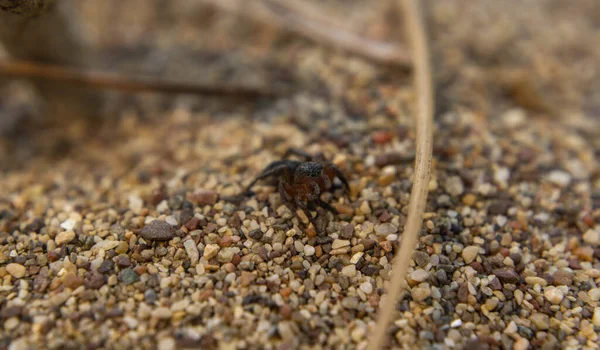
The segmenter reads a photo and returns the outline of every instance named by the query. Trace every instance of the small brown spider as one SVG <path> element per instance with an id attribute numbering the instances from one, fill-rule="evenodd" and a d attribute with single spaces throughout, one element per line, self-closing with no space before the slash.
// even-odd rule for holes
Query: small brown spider
<path id="1" fill-rule="evenodd" d="M 337 216 L 337 210 L 321 199 L 321 194 L 334 189 L 334 178 L 338 177 L 348 194 L 349 190 L 348 181 L 338 167 L 331 162 L 325 161 L 324 156 L 320 154 L 314 157 L 298 149 L 290 148 L 284 153 L 284 159 L 270 163 L 246 188 L 244 195 L 252 195 L 251 187 L 259 181 L 272 177 L 278 178 L 278 188 L 282 201 L 298 219 L 300 225 L 304 225 L 296 209 L 301 209 L 316 229 L 319 230 L 315 220 L 317 216 L 313 217 L 310 211 L 322 207 Z M 290 154 L 305 158 L 305 162 L 286 159 Z"/>

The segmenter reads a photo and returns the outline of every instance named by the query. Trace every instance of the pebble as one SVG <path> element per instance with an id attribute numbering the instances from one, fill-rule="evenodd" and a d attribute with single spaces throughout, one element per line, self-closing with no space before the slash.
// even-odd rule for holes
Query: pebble
<path id="1" fill-rule="evenodd" d="M 161 338 L 158 342 L 158 350 L 171 350 L 176 349 L 176 343 L 174 339 L 170 337 L 164 337 L 166 338 Z"/>
<path id="2" fill-rule="evenodd" d="M 594 326 L 600 326 L 600 307 L 595 307 L 592 319 Z"/>
<path id="3" fill-rule="evenodd" d="M 589 229 L 584 233 L 583 238 L 584 242 L 585 242 L 593 246 L 600 246 L 600 232 L 593 229 Z"/>
<path id="4" fill-rule="evenodd" d="M 4 323 L 4 327 L 7 331 L 11 331 L 18 327 L 18 326 L 20 322 L 18 317 L 9 317 Z"/>
<path id="5" fill-rule="evenodd" d="M 209 260 L 216 256 L 220 249 L 220 247 L 216 244 L 209 244 L 204 248 L 203 257 L 207 260 Z"/>
<path id="6" fill-rule="evenodd" d="M 58 246 L 61 246 L 70 242 L 76 237 L 75 233 L 73 231 L 69 230 L 70 231 L 65 231 L 58 233 L 56 237 L 55 236 L 55 241 Z"/>
<path id="7" fill-rule="evenodd" d="M 217 202 L 218 198 L 218 193 L 214 191 L 201 189 L 197 191 L 192 195 L 192 200 L 196 202 L 199 206 L 212 205 L 213 205 Z"/>
<path id="8" fill-rule="evenodd" d="M 424 287 L 417 287 L 412 289 L 411 294 L 412 297 L 414 301 L 423 301 L 428 298 L 431 294 L 431 292 L 430 288 Z"/>
<path id="9" fill-rule="evenodd" d="M 508 283 L 515 284 L 520 280 L 520 277 L 514 269 L 507 268 L 504 268 L 500 269 L 496 269 L 492 270 L 492 272 L 498 279 L 504 283 Z"/>
<path id="10" fill-rule="evenodd" d="M 539 277 L 531 276 L 525 278 L 526 283 L 533 286 L 534 285 L 538 284 L 543 287 L 547 286 L 548 282 L 544 279 Z"/>
<path id="11" fill-rule="evenodd" d="M 371 209 L 368 202 L 367 201 L 363 201 L 360 207 L 360 210 L 362 213 L 367 215 L 371 213 Z"/>
<path id="12" fill-rule="evenodd" d="M 550 324 L 549 316 L 546 315 L 541 313 L 533 313 L 530 317 L 530 321 L 536 326 L 537 330 L 545 330 L 549 328 Z"/>
<path id="13" fill-rule="evenodd" d="M 565 187 L 569 185 L 571 181 L 571 175 L 568 173 L 564 171 L 558 170 L 554 170 L 547 175 L 547 180 L 552 183 L 560 187 Z"/>
<path id="14" fill-rule="evenodd" d="M 426 271 L 422 269 L 418 269 L 414 271 L 413 271 L 410 276 L 411 278 L 412 279 L 417 282 L 422 282 L 426 281 L 429 277 L 429 273 Z"/>
<path id="15" fill-rule="evenodd" d="M 600 299 L 600 288 L 593 288 L 588 291 L 588 295 L 592 301 L 599 301 Z"/>
<path id="16" fill-rule="evenodd" d="M 191 267 L 192 266 L 196 266 L 196 265 L 199 261 L 200 255 L 197 247 L 194 241 L 195 240 L 188 239 L 190 240 L 186 240 L 183 244 L 186 252 L 190 260 Z"/>
<path id="17" fill-rule="evenodd" d="M 105 251 L 110 250 L 118 246 L 120 242 L 118 241 L 103 240 L 95 244 L 91 249 L 92 252 L 96 251 L 103 250 Z"/>
<path id="18" fill-rule="evenodd" d="M 84 284 L 84 280 L 75 273 L 71 272 L 68 273 L 67 273 L 62 277 L 62 281 L 63 285 L 67 288 L 73 289 L 73 290 Z"/>
<path id="19" fill-rule="evenodd" d="M 159 220 L 154 220 L 147 225 L 142 229 L 140 233 L 142 238 L 149 241 L 168 241 L 173 238 L 175 233 L 171 225 L 163 221 Z"/>
<path id="20" fill-rule="evenodd" d="M 6 271 L 12 276 L 17 279 L 21 278 L 25 275 L 26 271 L 26 269 L 23 265 L 15 263 L 9 263 L 6 267 Z"/>
<path id="21" fill-rule="evenodd" d="M 413 258 L 418 266 L 422 267 L 426 266 L 429 262 L 430 258 L 428 254 L 417 250 L 413 255 Z"/>
<path id="22" fill-rule="evenodd" d="M 342 268 L 342 269 L 341 273 L 348 277 L 355 277 L 357 272 L 356 271 L 356 267 L 353 263 Z"/>
<path id="23" fill-rule="evenodd" d="M 316 251 L 315 247 L 314 247 L 310 245 L 305 245 L 304 248 L 304 252 L 305 256 L 311 256 L 315 255 Z"/>
<path id="24" fill-rule="evenodd" d="M 519 337 L 515 342 L 513 345 L 513 349 L 516 350 L 525 350 L 529 349 L 530 343 L 529 345 L 529 341 L 525 338 L 521 337 Z"/>
<path id="25" fill-rule="evenodd" d="M 477 246 L 468 246 L 463 249 L 462 254 L 463 259 L 466 264 L 470 264 L 477 257 L 479 253 L 479 247 Z"/>
<path id="26" fill-rule="evenodd" d="M 561 289 L 552 287 L 550 288 L 549 288 L 544 291 L 544 295 L 546 298 L 551 303 L 556 305 L 561 303 L 564 297 L 564 295 Z"/>
<path id="27" fill-rule="evenodd" d="M 456 197 L 461 195 L 464 191 L 464 185 L 460 177 L 456 176 L 451 176 L 446 180 L 445 184 L 445 188 L 449 195 Z"/>
<path id="28" fill-rule="evenodd" d="M 241 285 L 246 287 L 247 286 L 251 284 L 256 278 L 257 277 L 256 274 L 246 271 L 242 271 L 241 276 Z"/>
<path id="29" fill-rule="evenodd" d="M 368 295 L 372 293 L 373 291 L 373 287 L 371 283 L 369 282 L 362 282 L 359 287 L 364 293 Z"/>
<path id="30" fill-rule="evenodd" d="M 384 236 L 398 232 L 398 228 L 392 224 L 390 223 L 382 223 L 384 224 L 377 225 L 375 229 L 376 234 Z"/>
<path id="31" fill-rule="evenodd" d="M 152 317 L 154 317 L 158 319 L 167 319 L 171 318 L 172 314 L 171 310 L 169 308 L 163 307 L 159 307 L 152 311 Z"/>
<path id="32" fill-rule="evenodd" d="M 341 303 L 342 307 L 346 308 L 347 309 L 358 309 L 359 303 L 359 302 L 358 298 L 354 297 L 346 297 L 344 298 L 343 298 Z"/>
<path id="33" fill-rule="evenodd" d="M 345 247 L 350 246 L 350 242 L 349 240 L 345 240 L 335 239 L 332 244 L 332 249 L 339 249 Z"/>
<path id="34" fill-rule="evenodd" d="M 123 270 L 119 273 L 119 280 L 126 285 L 128 285 L 136 282 L 140 280 L 140 278 L 138 274 L 132 269 L 128 268 Z"/>

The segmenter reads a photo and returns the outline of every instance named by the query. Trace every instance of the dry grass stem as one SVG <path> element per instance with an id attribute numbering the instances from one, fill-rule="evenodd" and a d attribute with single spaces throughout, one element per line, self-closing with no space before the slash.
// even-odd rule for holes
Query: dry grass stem
<path id="1" fill-rule="evenodd" d="M 259 87 L 252 87 L 220 85 L 203 85 L 195 83 L 177 82 L 171 82 L 153 78 L 135 78 L 127 77 L 117 74 L 76 69 L 38 63 L 10 61 L 0 61 L 0 76 L 60 81 L 78 85 L 132 92 L 153 92 L 183 94 L 191 94 L 211 96 L 228 96 L 248 98 L 253 98 L 261 96 L 270 97 L 281 95 L 281 92 Z"/>
<path id="2" fill-rule="evenodd" d="M 388 288 L 387 295 L 381 305 L 375 329 L 369 340 L 368 350 L 378 350 L 384 345 L 386 338 L 386 330 L 396 310 L 395 306 L 401 298 L 407 272 L 422 224 L 423 216 L 428 194 L 432 155 L 434 99 L 433 92 L 429 52 L 419 0 L 403 0 L 399 2 L 404 8 L 407 33 L 411 44 L 417 104 L 416 115 L 416 153 L 414 181 L 410 198 L 408 217 L 402 239 L 402 244 L 393 265 L 391 281 Z"/>
<path id="3" fill-rule="evenodd" d="M 285 2 L 268 0 L 256 1 L 230 0 L 205 0 L 203 1 L 226 11 L 241 14 L 270 25 L 275 25 L 291 32 L 311 39 L 322 44 L 331 45 L 358 55 L 385 63 L 407 67 L 410 66 L 410 55 L 404 48 L 396 44 L 372 40 L 336 27 L 310 15 L 314 10 L 308 9 L 306 5 L 301 6 L 302 11 L 298 11 L 299 5 L 289 5 Z"/>

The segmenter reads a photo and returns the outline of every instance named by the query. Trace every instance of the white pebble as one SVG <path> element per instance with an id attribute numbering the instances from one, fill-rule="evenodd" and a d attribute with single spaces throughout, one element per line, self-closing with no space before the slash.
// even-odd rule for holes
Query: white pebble
<path id="1" fill-rule="evenodd" d="M 549 288 L 544 292 L 544 296 L 545 296 L 547 300 L 556 305 L 560 303 L 563 299 L 564 295 L 561 289 L 557 288 Z"/>
<path id="2" fill-rule="evenodd" d="M 194 266 L 198 263 L 199 259 L 199 252 L 194 240 L 188 239 L 190 240 L 186 240 L 183 244 L 187 254 L 190 259 L 191 266 Z"/>
<path id="3" fill-rule="evenodd" d="M 564 171 L 558 170 L 554 170 L 547 175 L 547 180 L 556 185 L 561 187 L 565 187 L 569 185 L 571 181 L 571 175 L 568 173 Z"/>
<path id="4" fill-rule="evenodd" d="M 470 264 L 477 256 L 479 252 L 479 247 L 477 246 L 467 246 L 469 247 L 465 247 L 462 251 L 462 257 L 466 264 Z"/>
<path id="5" fill-rule="evenodd" d="M 315 253 L 315 247 L 314 247 L 310 245 L 306 245 L 305 244 L 304 249 L 305 256 L 313 256 Z"/>
<path id="6" fill-rule="evenodd" d="M 363 282 L 360 286 L 360 290 L 362 290 L 367 295 L 372 293 L 373 291 L 373 287 L 371 283 L 369 282 Z"/>
<path id="7" fill-rule="evenodd" d="M 60 225 L 63 229 L 67 230 L 73 230 L 76 224 L 76 221 L 70 218 L 66 220 Z"/>
<path id="8" fill-rule="evenodd" d="M 356 266 L 353 264 L 351 264 L 346 266 L 341 270 L 342 274 L 348 277 L 355 277 L 357 272 L 356 271 Z"/>
<path id="9" fill-rule="evenodd" d="M 422 282 L 426 281 L 429 277 L 429 273 L 426 271 L 422 269 L 417 269 L 411 273 L 411 279 L 418 282 Z"/>

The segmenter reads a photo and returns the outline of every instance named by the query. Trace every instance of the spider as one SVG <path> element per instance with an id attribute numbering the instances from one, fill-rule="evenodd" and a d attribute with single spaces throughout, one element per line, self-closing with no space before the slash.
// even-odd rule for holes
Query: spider
<path id="1" fill-rule="evenodd" d="M 332 163 L 325 160 L 323 154 L 319 154 L 314 157 L 298 149 L 290 148 L 285 153 L 282 160 L 272 162 L 246 187 L 244 194 L 248 196 L 254 194 L 250 189 L 259 181 L 275 176 L 278 180 L 278 189 L 282 201 L 297 218 L 301 226 L 305 226 L 296 210 L 301 209 L 318 232 L 319 230 L 316 220 L 318 213 L 313 217 L 310 211 L 322 207 L 337 216 L 337 210 L 321 199 L 321 194 L 334 189 L 334 178 L 339 178 L 346 192 L 349 193 L 349 183 L 338 167 Z M 303 158 L 307 161 L 300 161 L 287 159 L 291 154 Z"/>

